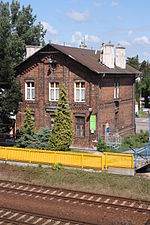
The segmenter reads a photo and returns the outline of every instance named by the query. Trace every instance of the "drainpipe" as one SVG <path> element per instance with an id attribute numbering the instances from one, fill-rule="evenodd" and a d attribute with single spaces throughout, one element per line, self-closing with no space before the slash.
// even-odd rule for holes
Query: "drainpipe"
<path id="1" fill-rule="evenodd" d="M 132 127 L 135 133 L 135 79 L 133 79 L 132 90 Z"/>
<path id="2" fill-rule="evenodd" d="M 100 120 L 99 122 L 100 118 L 100 114 L 99 116 L 100 112 L 100 90 L 99 92 L 100 87 L 101 77 L 98 82 L 98 96 L 97 109 L 97 113 L 98 111 L 97 116 L 97 124 L 98 122 L 97 128 L 98 126 L 97 137 L 99 141 L 100 137 L 100 130 L 99 132 L 100 125 L 99 127 Z"/>

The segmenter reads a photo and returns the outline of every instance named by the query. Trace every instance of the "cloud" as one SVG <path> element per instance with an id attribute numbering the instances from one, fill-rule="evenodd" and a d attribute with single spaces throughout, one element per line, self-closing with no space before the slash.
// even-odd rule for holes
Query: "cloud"
<path id="1" fill-rule="evenodd" d="M 150 44 L 150 42 L 148 38 L 149 37 L 143 36 L 142 37 L 138 37 L 133 40 L 133 43 L 136 44 L 142 45 L 145 44 Z"/>
<path id="2" fill-rule="evenodd" d="M 124 46 L 130 46 L 132 44 L 130 42 L 123 40 L 118 42 L 121 44 L 119 45 Z"/>
<path id="3" fill-rule="evenodd" d="M 94 5 L 96 8 L 100 8 L 104 6 L 106 4 L 104 2 L 100 2 L 94 1 Z"/>
<path id="4" fill-rule="evenodd" d="M 94 35 L 85 35 L 85 39 L 87 42 L 94 43 L 99 43 L 100 41 L 99 37 Z"/>
<path id="5" fill-rule="evenodd" d="M 86 44 L 91 43 L 95 44 L 93 43 L 99 43 L 100 41 L 99 37 L 94 35 L 89 35 L 87 34 L 83 36 L 81 32 L 79 31 L 75 32 L 72 36 L 72 43 L 74 43 L 78 45 L 78 47 L 81 43 L 81 41 L 82 43 L 85 37 L 85 40 Z"/>
<path id="6" fill-rule="evenodd" d="M 150 52 L 143 52 L 143 56 L 147 58 L 150 58 Z"/>
<path id="7" fill-rule="evenodd" d="M 123 21 L 123 18 L 120 16 L 118 16 L 116 17 L 118 21 Z"/>
<path id="8" fill-rule="evenodd" d="M 133 31 L 131 30 L 128 31 L 128 36 L 131 36 L 133 33 Z"/>
<path id="9" fill-rule="evenodd" d="M 119 8 L 120 4 L 118 2 L 114 1 L 112 1 L 111 4 L 111 6 L 115 8 Z"/>
<path id="10" fill-rule="evenodd" d="M 89 11 L 85 11 L 81 13 L 82 12 L 72 11 L 70 12 L 68 12 L 67 15 L 68 17 L 77 22 L 86 22 L 90 20 L 90 15 Z"/>
<path id="11" fill-rule="evenodd" d="M 52 35 L 56 35 L 57 33 L 57 32 L 52 25 L 51 26 L 48 22 L 44 21 L 41 21 L 41 23 L 47 31 L 48 33 Z"/>
<path id="12" fill-rule="evenodd" d="M 79 45 L 80 45 L 82 40 L 82 36 L 81 32 L 78 31 L 76 32 L 72 35 L 72 41 L 70 42 L 75 43 Z"/>

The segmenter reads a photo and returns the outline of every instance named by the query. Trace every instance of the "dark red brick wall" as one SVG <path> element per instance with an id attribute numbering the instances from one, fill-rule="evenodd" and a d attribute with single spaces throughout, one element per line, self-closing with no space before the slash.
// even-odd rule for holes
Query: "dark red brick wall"
<path id="1" fill-rule="evenodd" d="M 48 108 L 52 107 L 56 107 L 57 103 L 49 101 L 49 81 L 59 82 L 60 86 L 65 83 L 68 93 L 68 98 L 75 130 L 75 124 L 76 116 L 81 116 L 85 117 L 85 137 L 74 137 L 74 146 L 85 147 L 93 146 L 93 140 L 97 140 L 101 136 L 103 136 L 104 130 L 104 124 L 109 123 L 110 128 L 110 132 L 114 133 L 115 129 L 115 111 L 118 110 L 118 125 L 117 130 L 124 135 L 127 133 L 132 132 L 133 128 L 133 124 L 132 103 L 133 103 L 132 96 L 132 77 L 125 75 L 120 75 L 117 79 L 119 79 L 120 85 L 120 92 L 119 107 L 116 108 L 114 100 L 114 80 L 117 77 L 114 75 L 108 75 L 103 78 L 92 72 L 83 66 L 77 63 L 73 60 L 62 55 L 57 54 L 55 58 L 58 63 L 55 73 L 51 71 L 51 74 L 48 74 L 49 64 L 46 58 L 42 61 L 38 60 L 38 61 L 27 64 L 22 73 L 16 79 L 21 82 L 21 88 L 24 98 L 22 103 L 20 103 L 19 110 L 16 121 L 17 129 L 22 125 L 25 115 L 25 110 L 27 105 L 30 105 L 31 110 L 35 117 L 35 126 L 37 131 L 41 127 L 50 126 L 50 115 L 54 115 L 54 110 L 48 111 Z M 85 81 L 86 93 L 86 102 L 82 103 L 78 103 L 74 102 L 74 81 Z M 35 84 L 35 101 L 25 101 L 25 82 L 30 80 L 34 80 Z M 89 107 L 94 108 L 92 113 L 96 115 L 97 121 L 97 131 L 93 134 L 90 133 L 89 121 L 90 117 Z"/>

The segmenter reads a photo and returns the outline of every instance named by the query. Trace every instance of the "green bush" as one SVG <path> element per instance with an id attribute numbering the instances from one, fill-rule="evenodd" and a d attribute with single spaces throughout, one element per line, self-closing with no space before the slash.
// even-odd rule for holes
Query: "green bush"
<path id="1" fill-rule="evenodd" d="M 51 131 L 50 128 L 48 128 L 47 126 L 45 127 L 40 128 L 40 129 L 36 135 L 36 148 L 39 149 L 50 149 L 50 147 L 48 143 L 50 135 L 51 135 Z"/>
<path id="2" fill-rule="evenodd" d="M 133 134 L 129 136 L 124 138 L 123 142 L 121 147 L 126 148 L 138 148 L 143 146 L 147 144 L 149 139 L 149 134 L 147 130 L 145 133 L 141 130 L 139 134 Z"/>
<path id="3" fill-rule="evenodd" d="M 97 150 L 101 152 L 103 152 L 107 151 L 107 147 L 108 148 L 105 143 L 102 139 L 99 139 L 97 146 Z"/>
<path id="4" fill-rule="evenodd" d="M 53 165 L 52 168 L 54 170 L 60 170 L 62 166 L 62 164 L 61 163 L 57 163 Z"/>

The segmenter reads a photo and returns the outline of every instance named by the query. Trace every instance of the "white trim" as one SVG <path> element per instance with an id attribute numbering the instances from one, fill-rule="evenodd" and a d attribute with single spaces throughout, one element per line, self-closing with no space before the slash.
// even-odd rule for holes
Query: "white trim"
<path id="1" fill-rule="evenodd" d="M 85 100 L 80 99 L 82 98 L 82 93 L 81 95 L 83 89 L 86 93 L 86 88 L 82 88 L 81 85 L 83 83 L 85 84 L 85 82 L 81 82 L 76 81 L 74 84 L 74 102 L 83 102 L 87 101 Z M 76 93 L 77 89 L 79 90 L 79 100 L 76 99 Z M 79 83 L 80 87 L 79 85 L 79 88 L 77 88 L 76 87 L 76 83 Z M 86 97 L 85 98 L 86 100 Z"/>
<path id="2" fill-rule="evenodd" d="M 25 100 L 34 101 L 35 99 L 35 85 L 33 88 L 31 84 L 32 84 L 33 83 L 34 85 L 34 81 L 26 81 L 25 84 Z M 32 96 L 32 90 L 34 90 L 34 98 L 31 98 Z M 28 89 L 30 93 L 29 96 L 30 98 L 28 98 Z M 29 83 L 30 85 L 30 87 L 27 87 L 27 83 Z"/>
<path id="3" fill-rule="evenodd" d="M 58 83 L 60 82 L 49 82 L 49 101 L 54 101 L 58 101 L 59 97 L 57 100 L 56 97 L 56 91 L 60 89 L 58 88 L 56 88 L 56 83 L 60 84 Z M 54 99 L 52 100 L 51 97 L 51 90 L 55 91 L 54 92 Z M 51 83 L 54 83 L 54 88 L 51 88 Z"/>

